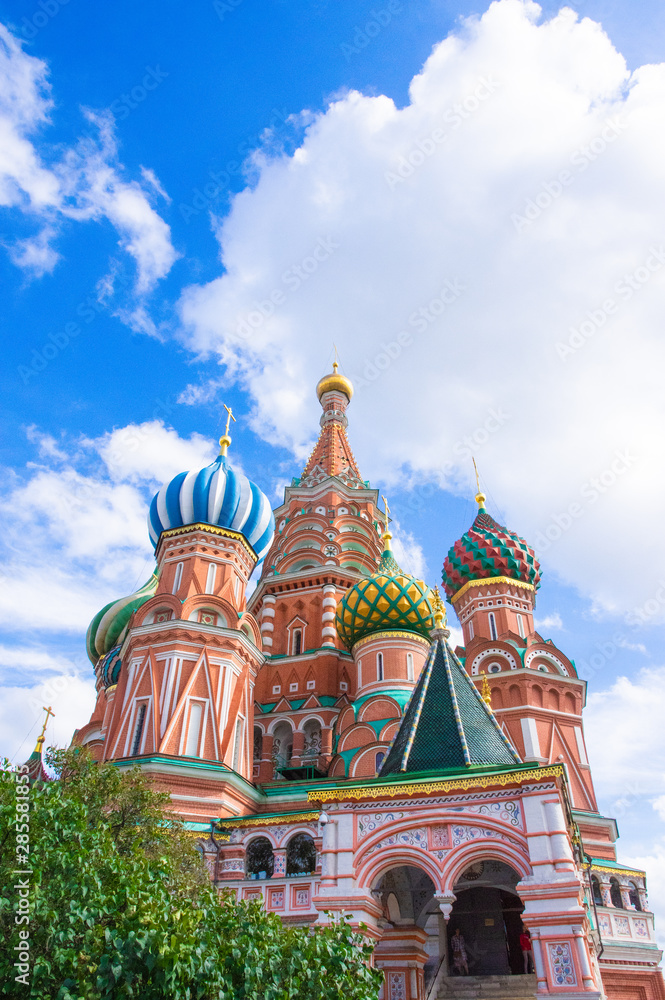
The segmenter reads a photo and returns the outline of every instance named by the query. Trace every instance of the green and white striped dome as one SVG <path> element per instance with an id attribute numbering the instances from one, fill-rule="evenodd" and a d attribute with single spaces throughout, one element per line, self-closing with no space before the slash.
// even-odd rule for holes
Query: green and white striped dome
<path id="1" fill-rule="evenodd" d="M 128 623 L 132 613 L 140 607 L 155 594 L 158 583 L 158 573 L 156 568 L 148 581 L 138 590 L 129 596 L 109 603 L 98 612 L 91 622 L 87 632 L 86 641 L 87 653 L 93 665 L 97 663 L 100 657 L 104 656 L 124 640 Z"/>

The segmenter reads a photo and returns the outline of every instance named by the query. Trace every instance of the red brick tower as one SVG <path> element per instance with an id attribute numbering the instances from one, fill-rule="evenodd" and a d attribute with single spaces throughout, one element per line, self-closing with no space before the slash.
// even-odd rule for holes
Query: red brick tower
<path id="1" fill-rule="evenodd" d="M 375 571 L 382 551 L 377 492 L 362 479 L 346 435 L 346 410 L 354 392 L 350 381 L 339 373 L 335 362 L 334 371 L 318 383 L 317 394 L 323 410 L 320 436 L 301 476 L 285 489 L 284 503 L 275 510 L 276 536 L 265 560 L 263 576 L 249 602 L 249 609 L 260 624 L 263 651 L 267 658 L 257 680 L 255 693 L 254 776 L 263 782 L 281 774 L 290 778 L 303 777 L 313 771 L 325 772 L 333 756 L 333 728 L 336 718 L 356 694 L 357 674 L 352 657 L 339 640 L 334 623 L 338 600 L 359 578 Z"/>

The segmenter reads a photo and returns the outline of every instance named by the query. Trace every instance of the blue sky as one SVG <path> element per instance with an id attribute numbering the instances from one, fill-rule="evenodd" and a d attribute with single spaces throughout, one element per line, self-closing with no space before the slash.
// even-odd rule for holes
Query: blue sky
<path id="1" fill-rule="evenodd" d="M 273 498 L 302 465 L 319 423 L 313 384 L 329 368 L 337 342 L 343 367 L 359 386 L 350 414 L 350 438 L 362 471 L 391 496 L 406 563 L 436 583 L 445 551 L 473 519 L 471 451 L 476 455 L 492 513 L 538 545 L 545 575 L 536 618 L 590 681 L 587 731 L 603 810 L 619 814 L 623 857 L 661 868 L 665 850 L 662 719 L 665 673 L 660 575 L 665 549 L 658 525 L 662 479 L 661 322 L 663 298 L 662 117 L 665 100 L 665 11 L 656 2 L 641 5 L 639 19 L 627 2 L 543 6 L 504 0 L 494 6 L 429 2 L 257 0 L 97 5 L 47 0 L 1 3 L 4 155 L 0 154 L 2 341 L 4 575 L 0 581 L 0 684 L 3 689 L 2 753 L 28 753 L 44 698 L 57 704 L 52 738 L 64 744 L 89 710 L 93 674 L 83 651 L 87 620 L 102 604 L 141 583 L 151 572 L 144 507 L 163 479 L 214 454 L 225 401 L 237 412 L 232 455 Z M 329 249 L 312 274 L 301 270 L 320 241 Z M 665 912 L 665 877 L 652 872 L 652 894 Z M 268 317 L 260 309 L 277 289 L 285 302 Z"/>

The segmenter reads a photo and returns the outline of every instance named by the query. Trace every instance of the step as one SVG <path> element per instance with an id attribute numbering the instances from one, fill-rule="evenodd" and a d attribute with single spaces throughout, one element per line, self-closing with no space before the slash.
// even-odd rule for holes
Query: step
<path id="1" fill-rule="evenodd" d="M 470 976 L 455 976 L 443 977 L 440 981 L 436 1000 L 518 1000 L 518 998 L 535 997 L 537 988 L 536 975 L 522 975 Z"/>

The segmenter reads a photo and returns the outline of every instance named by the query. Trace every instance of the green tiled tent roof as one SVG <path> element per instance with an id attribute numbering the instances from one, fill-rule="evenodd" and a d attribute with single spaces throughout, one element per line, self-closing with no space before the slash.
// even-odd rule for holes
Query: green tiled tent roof
<path id="1" fill-rule="evenodd" d="M 502 767 L 521 763 L 520 758 L 501 730 L 495 718 L 443 637 L 446 633 L 441 633 L 434 641 L 397 733 L 379 771 L 381 777 L 392 774 L 496 765 Z"/>

